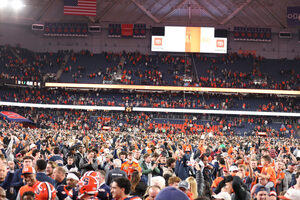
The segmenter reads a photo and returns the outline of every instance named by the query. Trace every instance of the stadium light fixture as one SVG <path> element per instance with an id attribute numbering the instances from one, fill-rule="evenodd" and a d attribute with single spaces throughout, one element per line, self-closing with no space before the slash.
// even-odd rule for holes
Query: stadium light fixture
<path id="1" fill-rule="evenodd" d="M 25 7 L 24 3 L 20 0 L 14 0 L 11 2 L 11 6 L 14 10 L 18 11 L 17 10 L 23 9 L 21 8 Z"/>
<path id="2" fill-rule="evenodd" d="M 8 6 L 8 0 L 0 0 L 0 8 L 4 8 Z"/>

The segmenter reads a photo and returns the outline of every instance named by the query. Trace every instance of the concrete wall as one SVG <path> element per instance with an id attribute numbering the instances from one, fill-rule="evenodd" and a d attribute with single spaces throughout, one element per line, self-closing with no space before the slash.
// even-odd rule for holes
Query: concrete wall
<path id="1" fill-rule="evenodd" d="M 135 39 L 113 38 L 107 38 L 107 29 L 102 29 L 101 33 L 94 33 L 85 38 L 52 37 L 44 37 L 42 31 L 32 31 L 30 26 L 6 24 L 0 24 L 0 45 L 8 44 L 12 46 L 20 45 L 21 47 L 31 49 L 29 50 L 40 52 L 54 52 L 61 50 L 73 49 L 75 51 L 79 51 L 83 49 L 88 49 L 96 53 L 104 51 L 110 51 L 119 52 L 123 50 L 128 51 L 137 51 L 150 54 L 150 31 L 147 31 L 147 35 L 146 39 Z M 247 50 L 256 50 L 258 55 L 268 58 L 287 58 L 292 59 L 296 57 L 300 57 L 300 44 L 298 41 L 298 33 L 294 34 L 292 39 L 282 39 L 278 37 L 278 33 L 273 33 L 273 37 L 272 42 L 256 42 L 234 41 L 231 33 L 229 38 L 228 49 L 229 52 L 235 52 L 240 49 Z"/>

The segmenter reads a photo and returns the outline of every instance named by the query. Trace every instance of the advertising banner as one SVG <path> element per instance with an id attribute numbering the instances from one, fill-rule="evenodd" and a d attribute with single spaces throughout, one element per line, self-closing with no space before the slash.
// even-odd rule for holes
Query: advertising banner
<path id="1" fill-rule="evenodd" d="M 287 25 L 290 26 L 300 26 L 300 6 L 296 7 L 287 7 Z"/>

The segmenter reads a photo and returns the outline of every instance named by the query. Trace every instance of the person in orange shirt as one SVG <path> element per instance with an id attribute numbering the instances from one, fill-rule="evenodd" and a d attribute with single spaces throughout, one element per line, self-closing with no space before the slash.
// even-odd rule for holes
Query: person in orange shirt
<path id="1" fill-rule="evenodd" d="M 36 179 L 36 172 L 34 168 L 30 166 L 26 167 L 24 167 L 22 171 L 22 176 L 23 176 L 26 183 L 26 185 L 21 187 L 19 191 L 16 199 L 18 200 L 22 200 L 23 198 L 24 193 L 30 191 L 34 193 L 35 193 L 35 199 L 38 200 L 47 199 L 52 200 L 56 199 L 56 192 L 54 186 L 47 182 L 41 182 Z"/>
<path id="2" fill-rule="evenodd" d="M 271 157 L 270 155 L 270 151 L 266 148 L 263 148 L 261 151 L 262 156 L 263 156 L 267 155 Z M 270 166 L 271 165 L 273 167 L 275 167 L 275 163 L 274 159 L 271 158 Z"/>
<path id="3" fill-rule="evenodd" d="M 24 192 L 30 191 L 35 192 L 35 190 L 38 186 L 40 182 L 36 180 L 36 173 L 34 168 L 32 167 L 24 167 L 22 171 L 22 176 L 23 176 L 26 183 L 27 183 L 26 185 L 21 187 L 18 194 L 17 199 L 18 200 L 22 200 L 22 195 L 23 197 Z"/>
<path id="4" fill-rule="evenodd" d="M 270 156 L 268 155 L 264 155 L 263 157 L 262 155 L 261 161 L 261 165 L 262 163 L 263 167 L 261 171 L 261 173 L 257 173 L 255 174 L 259 177 L 268 179 L 269 182 L 273 182 L 274 186 L 276 186 L 276 174 L 274 168 L 270 165 L 272 161 Z"/>
<path id="5" fill-rule="evenodd" d="M 121 170 L 125 171 L 127 175 L 129 180 L 131 180 L 131 176 L 134 171 L 137 171 L 141 173 L 142 172 L 142 168 L 140 167 L 138 163 L 133 161 L 133 153 L 131 152 L 129 152 L 127 157 L 127 161 L 122 164 L 121 169 Z"/>

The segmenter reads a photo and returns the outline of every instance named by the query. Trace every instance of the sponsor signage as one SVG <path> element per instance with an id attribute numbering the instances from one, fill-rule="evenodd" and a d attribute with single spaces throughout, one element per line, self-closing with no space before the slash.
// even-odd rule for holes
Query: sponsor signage
<path id="1" fill-rule="evenodd" d="M 287 7 L 287 25 L 290 26 L 300 26 L 300 6 L 296 7 Z"/>

